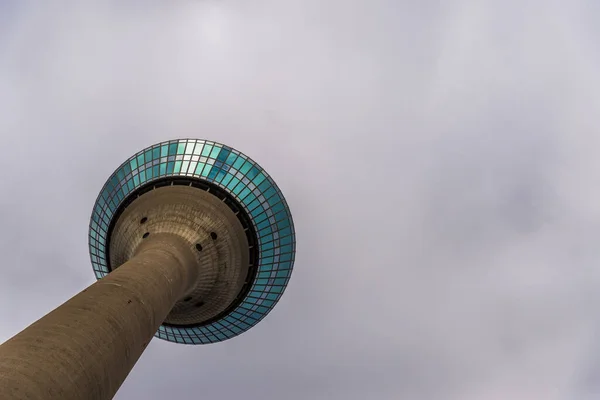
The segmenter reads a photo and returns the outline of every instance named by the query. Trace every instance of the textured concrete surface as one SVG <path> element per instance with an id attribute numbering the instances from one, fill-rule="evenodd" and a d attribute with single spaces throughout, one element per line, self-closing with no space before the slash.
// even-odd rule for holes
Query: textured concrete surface
<path id="1" fill-rule="evenodd" d="M 81 292 L 0 346 L 0 400 L 104 400 L 112 398 L 177 300 L 192 288 L 190 284 L 197 281 L 199 271 L 196 254 L 191 250 L 188 242 L 172 234 L 158 233 L 148 237 L 137 249 L 135 256 L 107 276 Z"/>
<path id="2" fill-rule="evenodd" d="M 215 316 L 226 309 L 235 299 L 241 290 L 247 276 L 249 267 L 249 255 L 248 242 L 243 227 L 232 210 L 217 197 L 204 190 L 188 186 L 174 185 L 155 189 L 142 195 L 130 204 L 119 217 L 115 226 L 109 243 L 111 266 L 117 267 L 132 257 L 146 241 L 144 235 L 152 236 L 161 233 L 175 234 L 184 240 L 187 246 L 196 257 L 199 270 L 196 281 L 187 292 L 183 294 L 165 320 L 166 323 L 182 325 L 198 324 Z M 211 234 L 217 235 L 214 239 Z"/>

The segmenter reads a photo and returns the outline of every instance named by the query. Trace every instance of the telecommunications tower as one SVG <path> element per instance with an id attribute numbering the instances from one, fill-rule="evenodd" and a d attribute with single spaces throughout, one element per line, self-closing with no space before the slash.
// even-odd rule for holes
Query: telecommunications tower
<path id="1" fill-rule="evenodd" d="M 230 147 L 211 141 L 184 139 L 160 143 L 140 151 L 122 164 L 108 179 L 94 205 L 89 230 L 89 246 L 92 265 L 98 281 L 37 321 L 0 346 L 0 399 L 69 400 L 107 400 L 114 396 L 153 336 L 170 342 L 193 345 L 220 342 L 245 332 L 266 316 L 279 300 L 290 278 L 295 256 L 295 236 L 292 218 L 284 197 L 271 177 L 254 161 Z"/>

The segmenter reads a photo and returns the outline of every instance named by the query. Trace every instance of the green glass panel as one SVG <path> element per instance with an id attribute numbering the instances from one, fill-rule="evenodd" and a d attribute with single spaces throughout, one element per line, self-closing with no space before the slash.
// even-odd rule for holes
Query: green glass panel
<path id="1" fill-rule="evenodd" d="M 261 260 L 261 264 L 264 265 L 272 264 L 274 261 L 274 257 L 266 257 L 262 259 Z"/>
<path id="2" fill-rule="evenodd" d="M 184 154 L 186 149 L 186 142 L 180 142 L 178 145 L 177 150 L 177 154 L 180 155 Z"/>
<path id="3" fill-rule="evenodd" d="M 233 178 L 229 184 L 228 183 L 227 188 L 231 190 L 232 189 L 241 181 L 238 178 L 234 177 Z"/>
<path id="4" fill-rule="evenodd" d="M 137 169 L 138 164 L 137 163 L 137 159 L 132 159 L 130 162 L 130 166 L 131 170 L 133 170 Z"/>
<path id="5" fill-rule="evenodd" d="M 168 155 L 170 156 L 175 155 L 177 154 L 177 150 L 178 144 L 176 143 L 170 143 L 169 146 Z"/>
<path id="6" fill-rule="evenodd" d="M 138 155 L 137 159 L 137 163 L 140 167 L 144 165 L 144 154 L 139 154 L 141 155 Z"/>
<path id="7" fill-rule="evenodd" d="M 239 170 L 240 171 L 244 174 L 246 175 L 250 170 L 252 168 L 252 164 L 250 161 L 246 161 L 241 167 Z"/>
<path id="8" fill-rule="evenodd" d="M 246 160 L 241 156 L 237 158 L 233 165 L 233 169 L 234 167 L 237 171 L 243 165 Z"/>
<path id="9" fill-rule="evenodd" d="M 242 332 L 242 329 L 236 326 L 233 326 L 230 328 L 229 329 L 236 334 L 238 334 Z"/>
<path id="10" fill-rule="evenodd" d="M 184 154 L 188 154 L 189 155 L 193 154 L 193 150 L 195 145 L 195 142 L 193 141 L 187 141 L 189 142 L 185 142 L 185 145 Z"/>
<path id="11" fill-rule="evenodd" d="M 174 165 L 173 173 L 177 174 L 181 172 L 182 163 L 181 161 L 177 161 L 176 163 L 175 161 L 175 167 Z"/>
<path id="12" fill-rule="evenodd" d="M 274 214 L 285 209 L 285 207 L 281 201 L 273 206 L 272 207 L 272 211 Z"/>
<path id="13" fill-rule="evenodd" d="M 152 155 L 152 159 L 155 160 L 160 158 L 160 154 L 161 150 L 160 147 L 157 147 L 153 149 Z"/>
<path id="14" fill-rule="evenodd" d="M 247 174 L 248 178 L 252 180 L 258 175 L 260 171 L 259 170 L 255 165 L 253 165 L 250 170 Z"/>
<path id="15" fill-rule="evenodd" d="M 268 200 L 274 195 L 276 194 L 276 189 L 272 186 L 271 185 L 268 189 L 264 190 L 263 195 L 264 198 Z"/>
<path id="16" fill-rule="evenodd" d="M 210 158 L 217 159 L 217 157 L 220 151 L 221 151 L 221 147 L 219 146 L 214 146 L 211 152 L 210 157 Z"/>
<path id="17" fill-rule="evenodd" d="M 203 167 L 204 169 L 205 164 L 203 163 L 198 162 L 196 167 L 195 170 L 195 175 L 200 175 L 202 171 Z"/>
<path id="18" fill-rule="evenodd" d="M 221 183 L 223 186 L 227 186 L 233 177 L 234 176 L 229 173 L 227 173 L 227 174 Z"/>
<path id="19" fill-rule="evenodd" d="M 281 285 L 281 286 L 286 284 L 287 278 L 276 278 L 274 282 L 274 285 Z"/>
<path id="20" fill-rule="evenodd" d="M 142 170 L 140 173 L 140 179 L 141 183 L 145 183 L 147 179 L 146 178 L 146 170 Z"/>
<path id="21" fill-rule="evenodd" d="M 217 174 L 217 175 L 214 180 L 216 182 L 220 182 L 226 174 L 226 172 L 222 170 L 218 170 L 220 171 Z"/>
<path id="22" fill-rule="evenodd" d="M 237 185 L 237 186 L 232 189 L 232 192 L 239 197 L 239 193 L 246 187 L 242 184 L 244 183 L 239 182 L 241 183 Z"/>
<path id="23" fill-rule="evenodd" d="M 248 206 L 249 211 L 250 210 L 253 210 L 261 204 L 259 200 L 257 199 L 253 200 Z"/>
<path id="24" fill-rule="evenodd" d="M 119 179 L 117 176 L 113 176 L 110 180 L 108 185 L 107 188 L 108 191 L 111 192 L 119 185 Z"/>
<path id="25" fill-rule="evenodd" d="M 189 161 L 185 161 L 181 163 L 181 165 L 180 172 L 184 174 L 188 172 L 188 170 L 190 162 Z"/>
<path id="26" fill-rule="evenodd" d="M 273 256 L 274 254 L 274 250 L 267 250 L 269 251 L 265 251 L 261 252 L 261 257 L 266 257 Z"/>
<path id="27" fill-rule="evenodd" d="M 256 224 L 268 219 L 268 217 L 266 213 L 262 207 L 259 207 L 251 211 L 251 214 Z"/>
<path id="28" fill-rule="evenodd" d="M 276 277 L 281 279 L 285 279 L 289 276 L 290 270 L 286 269 L 284 270 L 278 270 L 276 273 Z"/>
<path id="29" fill-rule="evenodd" d="M 292 259 L 292 253 L 286 253 L 281 255 L 280 256 L 280 262 L 289 261 L 293 260 Z"/>
<path id="30" fill-rule="evenodd" d="M 244 203 L 249 203 L 254 201 L 255 199 L 256 201 L 256 197 L 254 193 L 250 192 L 248 195 L 243 198 Z M 248 189 L 249 191 L 251 190 L 249 189 Z"/>
<path id="31" fill-rule="evenodd" d="M 226 164 L 231 165 L 238 156 L 238 154 L 231 152 L 228 156 L 226 160 Z"/>
<path id="32" fill-rule="evenodd" d="M 168 162 L 166 172 L 168 174 L 173 174 L 174 168 L 175 163 L 173 162 Z"/>
<path id="33" fill-rule="evenodd" d="M 244 187 L 239 194 L 239 198 L 243 200 L 247 195 L 251 193 L 251 190 L 249 188 L 245 187 Z"/>
<path id="34" fill-rule="evenodd" d="M 201 176 L 205 177 L 209 175 L 210 170 L 212 169 L 212 165 L 210 164 L 206 164 L 204 169 L 203 170 L 201 174 Z"/>
<path id="35" fill-rule="evenodd" d="M 159 175 L 165 175 L 166 173 L 167 168 L 167 164 L 165 163 L 161 163 L 160 166 L 160 171 Z"/>
<path id="36" fill-rule="evenodd" d="M 195 155 L 200 155 L 202 151 L 204 144 L 205 143 L 200 141 L 196 143 L 193 153 Z"/>
<path id="37" fill-rule="evenodd" d="M 212 145 L 205 145 L 202 151 L 201 155 L 207 157 L 210 153 L 212 149 Z"/>
<path id="38" fill-rule="evenodd" d="M 243 314 L 238 311 L 230 313 L 230 316 L 238 320 L 241 320 L 244 316 L 244 314 Z M 236 324 L 240 322 L 238 321 L 234 322 L 236 323 Z"/>

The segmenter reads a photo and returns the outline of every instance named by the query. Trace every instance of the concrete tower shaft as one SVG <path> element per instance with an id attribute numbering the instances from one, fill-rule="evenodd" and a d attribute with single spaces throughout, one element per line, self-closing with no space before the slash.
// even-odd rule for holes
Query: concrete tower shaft
<path id="1" fill-rule="evenodd" d="M 192 288 L 198 278 L 199 268 L 196 255 L 185 240 L 173 234 L 161 233 L 147 238 L 134 256 L 110 274 L 90 286 L 0 346 L 0 399 L 23 400 L 107 400 L 113 397 L 148 344 L 177 301 Z"/>

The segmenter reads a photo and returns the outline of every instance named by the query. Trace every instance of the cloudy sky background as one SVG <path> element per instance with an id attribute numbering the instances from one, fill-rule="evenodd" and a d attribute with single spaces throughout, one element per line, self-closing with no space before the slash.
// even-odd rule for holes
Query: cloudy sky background
<path id="1" fill-rule="evenodd" d="M 154 339 L 115 399 L 209 398 L 290 399 L 596 400 L 600 394 L 600 163 L 599 157 L 600 57 L 597 1 L 387 0 L 257 0 L 44 2 L 0 0 L 0 252 L 2 256 L 0 287 L 0 339 L 4 341 L 94 281 L 87 251 L 87 225 L 93 203 L 105 179 L 127 156 L 158 141 L 181 137 L 207 138 L 233 145 L 259 162 L 278 182 L 293 210 L 299 249 L 292 281 L 279 305 L 262 323 L 238 338 L 211 346 L 180 346 Z"/>

